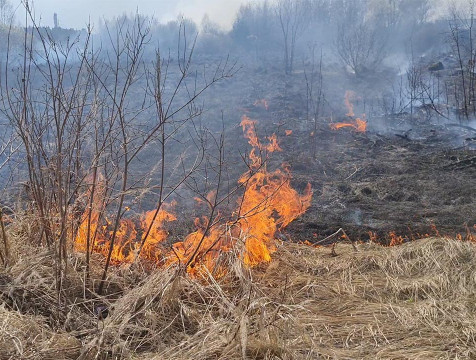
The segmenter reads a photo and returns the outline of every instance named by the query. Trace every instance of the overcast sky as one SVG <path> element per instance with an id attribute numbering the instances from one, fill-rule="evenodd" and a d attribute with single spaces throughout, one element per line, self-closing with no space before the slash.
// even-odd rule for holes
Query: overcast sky
<path id="1" fill-rule="evenodd" d="M 252 0 L 30 0 L 34 5 L 36 17 L 42 19 L 42 25 L 53 26 L 53 13 L 57 13 L 61 28 L 85 28 L 89 18 L 93 24 L 97 24 L 102 17 L 111 18 L 125 13 L 132 14 L 138 9 L 140 14 L 153 15 L 158 20 L 162 22 L 174 19 L 181 14 L 194 20 L 199 24 L 205 14 L 208 14 L 211 20 L 217 23 L 224 29 L 228 30 L 232 25 L 236 12 L 241 4 Z M 470 0 L 430 0 L 430 4 L 440 9 L 450 2 L 466 3 Z M 12 4 L 19 5 L 21 0 L 10 0 Z M 21 5 L 17 10 L 21 13 Z M 21 18 L 17 14 L 17 19 Z M 255 2 L 260 0 L 253 0 Z"/>
<path id="2" fill-rule="evenodd" d="M 180 14 L 193 19 L 199 23 L 205 14 L 209 14 L 211 19 L 226 29 L 230 27 L 237 10 L 241 3 L 248 2 L 246 0 L 130 0 L 33 0 L 36 17 L 41 15 L 42 25 L 53 26 L 53 15 L 56 11 L 61 27 L 67 28 L 84 28 L 88 21 L 89 15 L 91 18 L 91 22 L 96 23 L 102 17 L 110 18 L 125 13 L 133 13 L 138 9 L 140 14 L 154 15 L 154 17 L 160 21 L 165 21 L 174 19 Z M 19 0 L 12 0 L 12 3 L 19 3 Z"/>

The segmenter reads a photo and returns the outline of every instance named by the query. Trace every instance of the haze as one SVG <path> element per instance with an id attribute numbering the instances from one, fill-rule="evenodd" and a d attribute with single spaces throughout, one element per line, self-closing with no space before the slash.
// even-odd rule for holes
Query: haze
<path id="1" fill-rule="evenodd" d="M 74 28 L 78 29 L 85 28 L 90 16 L 92 23 L 97 23 L 102 17 L 109 18 L 120 15 L 133 13 L 137 10 L 142 14 L 152 15 L 157 19 L 162 22 L 174 19 L 180 15 L 190 18 L 199 23 L 205 14 L 209 15 L 212 20 L 226 30 L 230 28 L 237 10 L 241 4 L 247 2 L 244 0 L 181 0 L 177 1 L 171 0 L 143 0 L 139 1 L 117 0 L 102 0 L 98 1 L 92 0 L 72 1 L 74 0 L 37 0 L 33 2 L 36 15 L 41 17 L 43 25 L 49 26 L 53 26 L 53 14 L 57 12 L 60 25 L 65 28 Z M 21 11 L 21 5 L 18 10 Z"/>
<path id="2" fill-rule="evenodd" d="M 66 0 L 37 0 L 33 2 L 36 15 L 41 18 L 42 24 L 48 26 L 53 26 L 53 14 L 57 12 L 59 21 L 61 27 L 78 29 L 85 28 L 88 22 L 97 23 L 103 18 L 110 18 L 124 14 L 130 14 L 138 11 L 142 14 L 152 15 L 161 22 L 172 20 L 181 15 L 194 20 L 198 25 L 206 14 L 224 30 L 230 30 L 237 11 L 241 4 L 249 3 L 249 0 L 157 0 L 143 0 L 139 1 L 117 0 L 84 0 L 80 1 Z M 441 9 L 452 3 L 464 3 L 465 0 L 434 0 L 434 9 Z M 19 10 L 22 8 L 19 1 Z M 253 3 L 265 1 L 259 0 Z"/>

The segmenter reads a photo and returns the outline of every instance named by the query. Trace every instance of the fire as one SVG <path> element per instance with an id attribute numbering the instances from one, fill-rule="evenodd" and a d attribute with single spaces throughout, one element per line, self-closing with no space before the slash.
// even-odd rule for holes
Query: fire
<path id="1" fill-rule="evenodd" d="M 143 214 L 138 224 L 130 219 L 121 219 L 119 225 L 111 258 L 112 263 L 132 263 L 136 257 L 143 241 L 144 241 L 141 254 L 143 258 L 156 262 L 162 261 L 162 250 L 159 245 L 167 238 L 168 234 L 164 227 L 164 223 L 177 220 L 175 215 L 164 209 L 174 205 L 163 204 L 164 208 L 159 211 L 154 221 L 154 217 L 155 211 L 150 211 Z M 112 235 L 112 224 L 106 219 L 104 220 L 105 224 L 100 227 L 100 211 L 94 208 L 89 216 L 90 212 L 86 211 L 83 215 L 81 223 L 79 227 L 74 245 L 76 251 L 82 252 L 86 252 L 87 246 L 88 232 L 90 240 L 90 252 L 100 253 L 107 257 L 109 250 L 109 240 Z M 146 239 L 145 235 L 150 226 L 150 230 Z"/>
<path id="2" fill-rule="evenodd" d="M 269 172 L 263 159 L 267 154 L 277 151 L 282 151 L 278 144 L 276 134 L 268 137 L 268 144 L 262 144 L 257 137 L 255 130 L 256 121 L 252 120 L 248 116 L 243 116 L 241 124 L 246 138 L 252 147 L 249 155 L 250 159 L 250 170 L 240 177 L 239 182 L 245 190 L 243 194 L 237 201 L 236 218 L 218 226 L 207 226 L 209 219 L 205 218 L 195 220 L 198 230 L 188 235 L 183 242 L 173 244 L 175 259 L 171 258 L 170 262 L 189 263 L 188 272 L 194 274 L 199 273 L 202 266 L 219 273 L 223 271 L 221 267 L 221 255 L 236 249 L 239 244 L 243 245 L 242 260 L 247 266 L 254 266 L 264 262 L 270 262 L 272 253 L 276 250 L 275 243 L 275 236 L 277 232 L 283 229 L 308 209 L 311 203 L 312 193 L 310 183 L 306 188 L 302 196 L 290 186 L 291 175 L 288 166 L 283 165 L 281 169 Z M 204 231 L 208 227 L 209 232 Z"/>
<path id="3" fill-rule="evenodd" d="M 363 114 L 361 118 L 357 118 L 353 120 L 346 122 L 341 122 L 329 124 L 332 130 L 338 130 L 342 128 L 347 128 L 345 127 L 351 128 L 358 132 L 366 132 L 367 128 L 367 122 L 365 118 L 365 114 Z M 355 92 L 351 91 L 346 91 L 345 96 L 345 105 L 347 109 L 346 117 L 355 118 L 354 107 L 352 101 L 357 98 Z"/>
<path id="4" fill-rule="evenodd" d="M 275 251 L 274 238 L 277 231 L 283 229 L 299 216 L 303 214 L 310 206 L 312 195 L 310 184 L 306 187 L 303 195 L 299 195 L 290 185 L 291 176 L 287 166 L 269 173 L 266 169 L 262 169 L 248 177 L 241 177 L 240 182 L 248 187 L 241 201 L 241 208 L 242 220 L 240 220 L 240 228 L 246 235 L 244 263 L 251 265 L 255 265 L 263 261 L 269 261 L 271 253 Z"/>
<path id="5" fill-rule="evenodd" d="M 146 212 L 141 221 L 142 229 L 151 229 L 147 237 L 145 231 L 142 235 L 141 240 L 144 244 L 141 255 L 147 259 L 157 262 L 161 261 L 161 252 L 158 251 L 163 242 L 167 239 L 168 233 L 164 228 L 164 223 L 175 221 L 177 220 L 176 216 L 172 213 L 162 208 L 154 220 L 155 211 Z M 170 205 L 164 205 L 166 209 Z M 173 202 L 171 206 L 175 205 Z"/>
<path id="6" fill-rule="evenodd" d="M 256 121 L 251 119 L 247 116 L 243 114 L 242 120 L 240 124 L 243 130 L 245 136 L 248 140 L 248 142 L 252 147 L 249 157 L 251 162 L 251 167 L 256 168 L 260 166 L 262 162 L 262 156 L 264 151 L 271 153 L 277 151 L 282 151 L 278 143 L 276 133 L 268 137 L 269 143 L 268 145 L 261 144 L 256 134 L 255 129 Z"/>
<path id="7" fill-rule="evenodd" d="M 373 231 L 367 231 L 369 242 L 380 246 L 389 247 L 395 247 L 411 242 L 432 237 L 437 237 L 447 239 L 455 239 L 460 241 L 476 243 L 476 234 L 473 232 L 476 231 L 476 223 L 471 227 L 465 224 L 466 230 L 465 234 L 457 233 L 459 234 L 441 234 L 435 224 L 431 224 L 431 230 L 427 233 L 415 233 L 409 229 L 411 234 L 404 235 L 400 235 L 395 231 L 391 231 L 380 239 L 378 233 Z M 314 241 L 305 240 L 299 243 L 301 244 L 317 248 L 323 246 L 328 246 L 326 245 L 321 245 L 320 241 L 315 242 L 318 238 L 318 234 L 314 233 L 312 234 Z M 340 239 L 351 240 L 344 233 Z M 366 243 L 358 238 L 357 243 Z M 331 244 L 335 246 L 335 242 Z"/>
<path id="8" fill-rule="evenodd" d="M 294 130 L 285 130 L 285 135 L 288 136 L 292 135 L 293 131 Z"/>
<path id="9" fill-rule="evenodd" d="M 266 138 L 266 144 L 260 141 L 255 131 L 256 121 L 244 115 L 240 124 L 251 148 L 249 170 L 239 178 L 238 183 L 243 189 L 243 194 L 237 200 L 237 206 L 230 220 L 224 221 L 219 217 L 211 220 L 205 216 L 195 219 L 196 230 L 188 235 L 181 241 L 166 247 L 168 233 L 165 228 L 167 223 L 178 220 L 172 211 L 174 204 L 164 204 L 158 212 L 150 211 L 144 214 L 137 220 L 121 219 L 112 254 L 112 263 L 133 263 L 139 256 L 159 266 L 177 265 L 187 265 L 186 271 L 193 275 L 198 275 L 206 270 L 218 275 L 227 271 L 223 260 L 232 252 L 238 253 L 244 264 L 251 266 L 270 261 L 272 253 L 276 250 L 275 236 L 310 207 L 312 196 L 311 185 L 307 185 L 302 195 L 292 188 L 290 168 L 285 164 L 273 171 L 268 171 L 265 159 L 273 152 L 282 151 L 275 134 Z M 83 214 L 75 242 L 76 251 L 85 252 L 90 237 L 90 251 L 106 255 L 109 250 L 113 224 L 109 223 L 108 219 L 101 219 L 101 209 L 99 205 L 95 205 Z M 93 204 L 100 203 L 103 196 L 102 192 L 96 192 Z M 206 198 L 210 203 L 218 195 L 212 191 Z M 203 203 L 201 199 L 195 197 L 196 202 Z"/>
<path id="10" fill-rule="evenodd" d="M 358 118 L 353 121 L 349 122 L 342 122 L 330 124 L 331 129 L 334 130 L 338 130 L 342 128 L 349 127 L 354 129 L 358 132 L 361 132 L 365 133 L 367 129 L 367 121 L 365 121 L 365 116 L 363 120 L 359 118 Z"/>
<path id="11" fill-rule="evenodd" d="M 476 243 L 476 235 L 472 232 L 476 230 L 476 223 L 472 228 L 466 225 L 466 233 L 464 234 L 459 233 L 455 235 L 453 234 L 441 234 L 436 225 L 432 224 L 431 227 L 431 232 L 427 233 L 413 233 L 409 236 L 399 235 L 394 231 L 390 231 L 383 242 L 380 241 L 376 232 L 369 231 L 368 233 L 370 242 L 382 245 L 387 244 L 391 247 L 401 245 L 405 243 L 434 236 L 452 239 L 456 238 L 457 240 Z"/>
<path id="12" fill-rule="evenodd" d="M 391 247 L 401 245 L 405 242 L 405 240 L 402 236 L 398 236 L 395 232 L 391 231 L 389 235 L 390 237 L 390 242 L 389 246 Z"/>
<path id="13" fill-rule="evenodd" d="M 474 224 L 472 228 L 472 230 L 470 227 L 466 225 L 466 234 L 457 234 L 456 239 L 462 241 L 466 241 L 476 243 L 476 234 L 472 232 L 475 231 L 476 233 L 476 224 Z"/>

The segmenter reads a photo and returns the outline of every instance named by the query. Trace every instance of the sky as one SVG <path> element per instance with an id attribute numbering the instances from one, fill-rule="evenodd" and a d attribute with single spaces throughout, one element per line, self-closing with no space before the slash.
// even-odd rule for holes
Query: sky
<path id="1" fill-rule="evenodd" d="M 138 8 L 140 14 L 152 15 L 161 22 L 176 19 L 178 15 L 183 15 L 200 23 L 204 15 L 208 14 L 211 20 L 218 24 L 224 29 L 230 29 L 236 12 L 241 4 L 248 0 L 125 0 L 33 0 L 33 6 L 35 10 L 35 17 L 39 18 L 41 15 L 41 25 L 53 26 L 53 14 L 57 12 L 60 26 L 66 28 L 85 28 L 89 18 L 91 22 L 97 24 L 102 17 L 110 18 L 127 13 L 135 13 Z M 10 1 L 19 5 L 19 0 Z M 20 6 L 18 11 L 22 11 Z"/>
<path id="2" fill-rule="evenodd" d="M 132 14 L 138 9 L 140 14 L 153 15 L 155 19 L 164 22 L 176 19 L 180 14 L 192 19 L 199 25 L 204 15 L 208 14 L 211 20 L 219 25 L 225 30 L 229 30 L 232 25 L 235 15 L 241 4 L 253 0 L 29 0 L 34 6 L 36 18 L 41 17 L 41 25 L 53 26 L 53 14 L 57 12 L 59 21 L 61 27 L 78 29 L 85 28 L 89 20 L 94 24 L 98 24 L 101 18 L 111 18 L 125 13 Z M 432 5 L 439 8 L 451 2 L 464 3 L 469 0 L 429 0 Z M 17 5 L 19 13 L 21 11 L 20 0 L 10 0 L 12 4 Z M 21 18 L 17 14 L 17 19 Z"/>

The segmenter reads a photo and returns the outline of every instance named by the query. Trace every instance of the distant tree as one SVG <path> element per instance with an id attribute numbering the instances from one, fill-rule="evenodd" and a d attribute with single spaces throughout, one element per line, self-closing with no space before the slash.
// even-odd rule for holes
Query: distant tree
<path id="1" fill-rule="evenodd" d="M 383 60 L 385 53 L 385 34 L 382 28 L 373 22 L 367 17 L 368 9 L 363 2 L 352 5 L 348 4 L 340 22 L 338 23 L 337 28 L 336 51 L 343 64 L 351 68 L 358 77 L 370 70 L 378 67 Z"/>
<path id="2" fill-rule="evenodd" d="M 203 34 L 210 35 L 215 35 L 213 36 L 219 35 L 222 33 L 218 24 L 212 21 L 208 15 L 209 14 L 205 14 L 202 19 L 200 26 L 202 35 Z"/>
<path id="3" fill-rule="evenodd" d="M 12 4 L 7 0 L 0 0 L 0 55 L 4 55 L 6 52 L 8 43 L 14 54 L 21 46 L 23 37 L 23 33 L 22 29 L 14 24 L 14 10 Z M 14 60 L 13 53 L 10 57 L 10 61 Z"/>
<path id="4" fill-rule="evenodd" d="M 284 65 L 286 74 L 292 73 L 295 57 L 296 43 L 298 38 L 304 31 L 309 24 L 309 18 L 311 7 L 309 2 L 305 0 L 278 0 L 276 7 L 276 12 L 282 33 L 282 37 L 284 49 Z"/>
<path id="5" fill-rule="evenodd" d="M 274 53 L 277 48 L 281 40 L 280 30 L 275 13 L 275 8 L 267 1 L 259 3 L 242 5 L 239 10 L 234 21 L 232 30 L 229 34 L 235 45 L 239 45 L 239 48 L 245 49 L 249 54 L 253 52 L 255 55 L 255 59 L 261 63 L 267 63 L 269 59 L 275 56 Z"/>
<path id="6" fill-rule="evenodd" d="M 409 23 L 412 25 L 420 25 L 428 21 L 429 16 L 431 8 L 429 0 L 392 0 L 394 1 L 398 1 L 398 9 L 402 15 L 402 22 Z"/>
<path id="7" fill-rule="evenodd" d="M 369 11 L 368 17 L 372 19 L 372 21 L 381 26 L 387 28 L 393 28 L 397 26 L 400 22 L 402 17 L 402 12 L 400 11 L 399 4 L 402 0 L 390 0 L 386 1 L 374 0 L 370 0 L 369 7 Z"/>
<path id="8" fill-rule="evenodd" d="M 345 0 L 329 0 L 329 10 L 331 21 L 335 24 L 340 24 L 344 21 L 350 21 L 355 18 L 364 18 L 367 7 L 368 0 L 351 0 L 353 1 Z"/>
<path id="9" fill-rule="evenodd" d="M 461 8 L 454 6 L 450 8 L 449 32 L 449 41 L 453 55 L 458 64 L 458 81 L 454 80 L 454 94 L 456 106 L 460 109 L 465 117 L 469 118 L 470 113 L 476 114 L 476 39 L 474 35 L 475 27 L 476 0 L 470 0 L 463 4 Z"/>
<path id="10" fill-rule="evenodd" d="M 375 23 L 375 24 L 384 28 L 391 28 L 393 29 L 400 25 L 410 27 L 422 24 L 428 20 L 430 5 L 429 0 L 388 0 L 384 1 L 380 0 L 368 0 L 366 7 L 366 12 L 365 17 Z"/>
<path id="11" fill-rule="evenodd" d="M 208 15 L 204 15 L 201 21 L 200 26 L 200 35 L 197 44 L 196 50 L 197 54 L 212 54 L 220 56 L 224 51 L 229 52 L 230 46 L 229 38 L 227 33 L 221 29 L 220 25 L 211 20 Z"/>
<path id="12" fill-rule="evenodd" d="M 242 5 L 238 11 L 231 31 L 231 35 L 233 39 L 242 45 L 247 45 L 249 39 L 252 37 L 259 39 L 262 44 L 260 45 L 265 45 L 265 43 L 270 41 L 272 36 L 271 31 L 274 25 L 273 22 L 273 10 L 267 1 L 265 1 L 261 4 L 250 4 Z"/>
<path id="13" fill-rule="evenodd" d="M 339 26 L 337 38 L 337 52 L 342 62 L 353 70 L 358 77 L 372 69 L 374 69 L 382 63 L 385 53 L 385 46 L 381 38 L 377 36 L 377 30 L 367 23 L 351 24 L 353 25 L 344 24 Z"/>
<path id="14" fill-rule="evenodd" d="M 0 24 L 5 25 L 9 25 L 12 21 L 14 16 L 14 12 L 12 4 L 7 0 L 0 0 Z"/>

